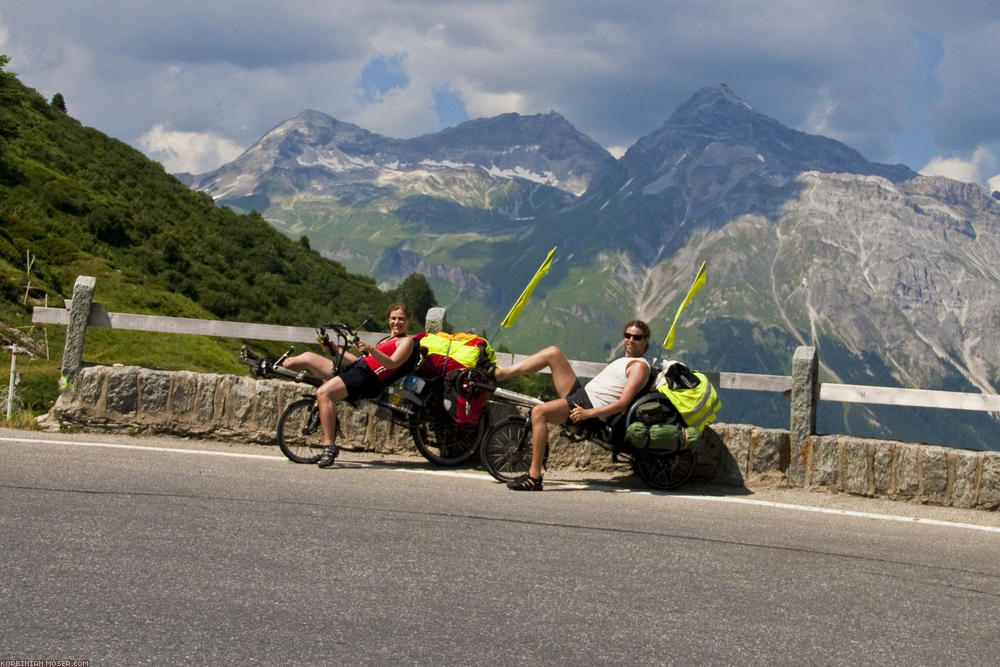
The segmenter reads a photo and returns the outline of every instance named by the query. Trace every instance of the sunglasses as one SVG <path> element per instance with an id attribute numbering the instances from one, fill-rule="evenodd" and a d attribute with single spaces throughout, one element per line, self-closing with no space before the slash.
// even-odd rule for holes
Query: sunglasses
<path id="1" fill-rule="evenodd" d="M 623 335 L 623 339 L 630 339 L 642 341 L 647 337 L 643 334 L 633 334 L 626 331 Z"/>

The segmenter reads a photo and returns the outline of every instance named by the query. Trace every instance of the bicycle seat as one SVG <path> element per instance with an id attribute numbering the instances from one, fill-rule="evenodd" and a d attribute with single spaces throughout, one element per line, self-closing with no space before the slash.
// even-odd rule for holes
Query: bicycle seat
<path id="1" fill-rule="evenodd" d="M 414 340 L 412 349 L 409 356 L 397 373 L 400 376 L 404 376 L 413 373 L 421 361 L 422 349 L 418 341 Z"/>

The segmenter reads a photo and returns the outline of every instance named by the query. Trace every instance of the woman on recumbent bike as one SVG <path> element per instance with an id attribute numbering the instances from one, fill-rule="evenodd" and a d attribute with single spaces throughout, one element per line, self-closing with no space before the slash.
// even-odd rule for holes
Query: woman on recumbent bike
<path id="1" fill-rule="evenodd" d="M 623 335 L 625 356 L 612 362 L 585 386 L 581 384 L 564 353 L 556 346 L 547 347 L 509 367 L 496 370 L 495 377 L 498 382 L 521 375 L 532 374 L 548 366 L 559 398 L 534 406 L 531 411 L 531 428 L 532 456 L 528 471 L 508 484 L 511 490 L 538 491 L 543 489 L 542 470 L 548 442 L 548 423 L 563 424 L 568 423 L 588 425 L 588 420 L 606 421 L 611 417 L 625 411 L 648 384 L 651 366 L 644 356 L 649 347 L 650 331 L 649 325 L 640 320 L 632 320 L 626 324 Z"/>

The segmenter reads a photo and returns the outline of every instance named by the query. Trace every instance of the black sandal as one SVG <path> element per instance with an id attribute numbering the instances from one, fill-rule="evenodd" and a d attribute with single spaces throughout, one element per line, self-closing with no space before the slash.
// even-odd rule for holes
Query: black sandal
<path id="1" fill-rule="evenodd" d="M 537 478 L 532 477 L 527 473 L 526 473 L 508 483 L 508 488 L 512 490 L 521 491 L 541 491 L 543 488 L 543 481 L 541 477 Z"/>
<path id="2" fill-rule="evenodd" d="M 334 463 L 339 453 L 339 448 L 335 445 L 326 445 L 323 449 L 317 462 L 319 468 L 325 468 L 331 467 Z"/>

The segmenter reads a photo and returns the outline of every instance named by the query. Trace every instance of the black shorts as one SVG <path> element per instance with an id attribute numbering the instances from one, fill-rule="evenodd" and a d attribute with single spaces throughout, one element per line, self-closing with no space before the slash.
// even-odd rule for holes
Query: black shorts
<path id="1" fill-rule="evenodd" d="M 574 407 L 578 406 L 585 409 L 590 409 L 594 407 L 578 378 L 565 399 L 569 405 L 571 412 Z M 597 418 L 591 418 L 577 424 L 587 427 L 597 427 L 604 424 L 604 420 Z M 571 420 L 567 419 L 567 424 L 573 424 Z"/>
<path id="2" fill-rule="evenodd" d="M 374 398 L 382 392 L 384 385 L 364 359 L 359 359 L 344 369 L 337 375 L 343 382 L 347 390 L 349 399 L 355 399 Z"/>
<path id="3" fill-rule="evenodd" d="M 569 393 L 565 397 L 571 409 L 574 407 L 579 406 L 585 409 L 591 409 L 593 406 L 584 388 L 578 379 L 576 379 Z"/>

